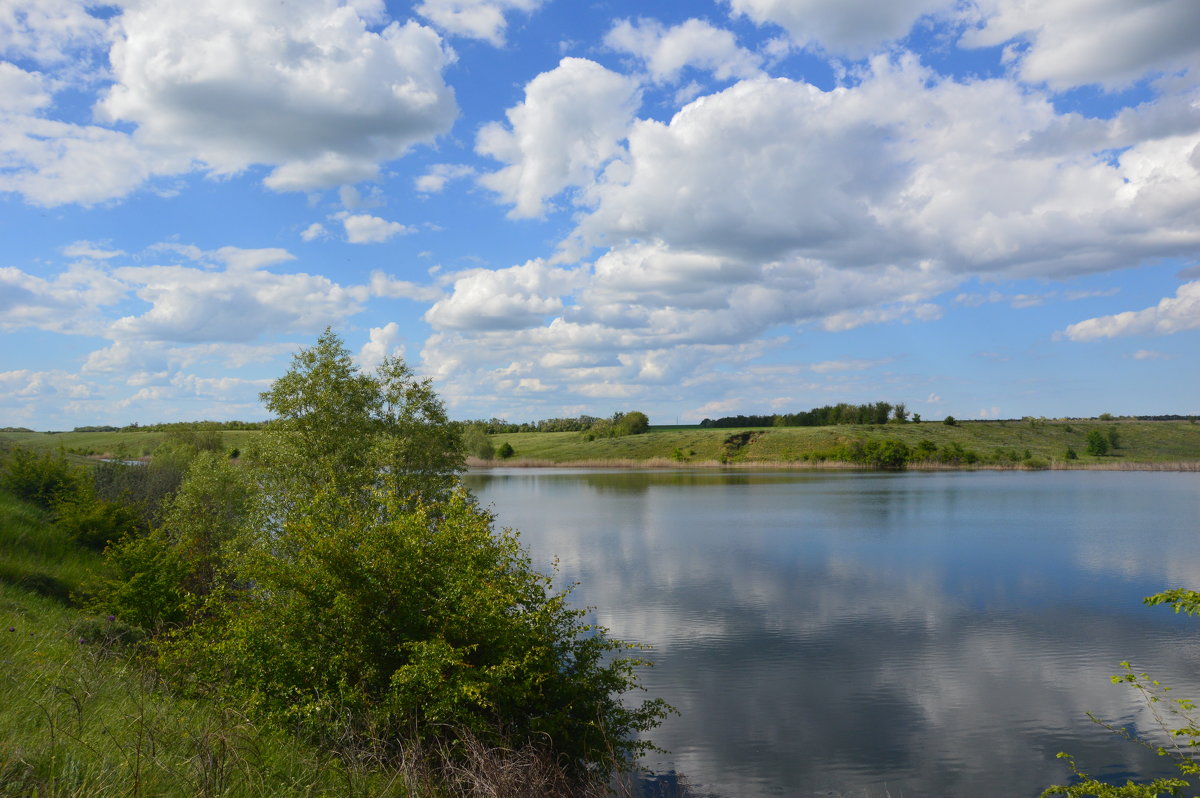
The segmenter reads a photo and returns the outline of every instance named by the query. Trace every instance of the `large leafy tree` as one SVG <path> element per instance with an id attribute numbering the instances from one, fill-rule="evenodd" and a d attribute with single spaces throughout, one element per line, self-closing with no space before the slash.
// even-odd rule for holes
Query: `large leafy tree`
<path id="1" fill-rule="evenodd" d="M 428 380 L 417 379 L 401 358 L 386 358 L 372 374 L 359 370 L 340 338 L 328 328 L 313 346 L 295 354 L 291 368 L 261 398 L 276 417 L 265 429 L 263 446 L 255 458 L 278 518 L 282 518 L 298 497 L 326 490 L 368 501 L 377 489 L 404 500 L 407 505 L 446 500 L 466 465 L 460 436 Z"/>

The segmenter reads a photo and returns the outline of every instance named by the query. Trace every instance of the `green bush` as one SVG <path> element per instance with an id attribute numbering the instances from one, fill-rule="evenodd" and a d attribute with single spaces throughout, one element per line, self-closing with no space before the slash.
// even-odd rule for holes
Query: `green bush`
<path id="1" fill-rule="evenodd" d="M 1086 449 L 1089 454 L 1095 456 L 1102 456 L 1108 453 L 1109 445 L 1108 438 L 1103 431 L 1097 429 L 1093 429 L 1088 432 L 1086 440 Z"/>
<path id="2" fill-rule="evenodd" d="M 313 498 L 277 539 L 264 539 L 241 560 L 240 580 L 250 587 L 234 602 L 209 602 L 213 616 L 169 647 L 164 659 L 178 670 L 206 669 L 207 677 L 259 702 L 262 709 L 323 738 L 366 735 L 399 741 L 414 734 L 437 737 L 459 729 L 493 741 L 501 728 L 509 739 L 546 742 L 574 768 L 611 766 L 610 754 L 628 755 L 644 748 L 633 736 L 657 724 L 667 707 L 658 700 L 630 709 L 619 698 L 636 684 L 632 671 L 639 661 L 618 655 L 631 648 L 585 622 L 584 611 L 568 606 L 566 594 L 551 591 L 551 579 L 537 572 L 511 530 L 493 530 L 491 516 L 462 491 L 443 504 L 410 510 L 385 495 L 374 508 L 329 491 Z"/>
<path id="3" fill-rule="evenodd" d="M 39 453 L 21 448 L 15 448 L 9 454 L 0 473 L 0 487 L 18 497 L 34 503 L 44 508 L 51 508 L 54 504 L 75 494 L 83 483 L 83 477 L 78 470 L 70 465 L 64 457 L 49 453 Z"/>
<path id="4" fill-rule="evenodd" d="M 505 459 L 511 458 L 515 453 L 513 448 L 508 441 L 502 443 L 500 447 L 497 450 L 497 454 L 500 458 Z"/>
<path id="5" fill-rule="evenodd" d="M 143 527 L 142 520 L 138 513 L 126 504 L 97 498 L 91 490 L 83 490 L 78 498 L 58 502 L 55 506 L 56 524 L 79 544 L 97 551 L 103 550 L 107 545 Z"/>
<path id="6" fill-rule="evenodd" d="M 178 687 L 222 692 L 331 745 L 370 747 L 383 740 L 399 756 L 406 741 L 445 743 L 464 735 L 487 743 L 545 746 L 573 773 L 604 773 L 647 746 L 636 737 L 658 723 L 668 708 L 660 699 L 627 708 L 621 698 L 637 686 L 632 648 L 586 622 L 584 610 L 571 608 L 566 593 L 553 591 L 551 578 L 535 570 L 512 530 L 493 530 L 492 517 L 455 483 L 462 466 L 462 441 L 427 382 L 415 382 L 401 360 L 386 361 L 374 375 L 360 372 L 338 337 L 327 331 L 262 398 L 279 417 L 262 433 L 261 448 L 249 465 L 246 511 L 218 524 L 206 520 L 229 492 L 228 478 L 239 471 L 225 460 L 197 458 L 157 533 L 114 549 L 122 575 L 111 594 L 132 624 L 178 624 L 172 635 L 158 640 L 159 662 Z M 207 593 L 195 566 L 211 562 Z"/>
<path id="7" fill-rule="evenodd" d="M 495 458 L 495 449 L 484 428 L 480 425 L 471 425 L 464 430 L 462 438 L 465 450 L 468 454 L 485 461 Z"/>

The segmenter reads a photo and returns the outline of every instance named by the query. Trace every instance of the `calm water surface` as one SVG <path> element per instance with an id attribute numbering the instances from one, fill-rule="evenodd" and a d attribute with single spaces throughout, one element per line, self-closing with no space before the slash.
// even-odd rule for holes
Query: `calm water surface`
<path id="1" fill-rule="evenodd" d="M 644 764 L 666 783 L 682 782 L 692 796 L 1031 796 L 1068 775 L 1056 752 L 1071 751 L 1085 771 L 1108 778 L 1173 774 L 1164 762 L 1090 723 L 1086 711 L 1142 730 L 1150 720 L 1131 691 L 1108 681 L 1123 659 L 1176 687 L 1176 694 L 1200 698 L 1200 621 L 1142 605 L 1141 598 L 1170 586 L 1200 587 L 1200 474 L 1061 472 L 903 473 L 614 472 L 512 469 L 470 474 L 466 482 L 503 525 L 518 528 L 537 562 L 559 561 L 561 583 L 580 581 L 575 597 L 618 637 L 653 644 L 656 666 L 643 675 L 650 694 L 664 697 L 681 711 L 650 736 L 670 753 L 647 758 Z"/>

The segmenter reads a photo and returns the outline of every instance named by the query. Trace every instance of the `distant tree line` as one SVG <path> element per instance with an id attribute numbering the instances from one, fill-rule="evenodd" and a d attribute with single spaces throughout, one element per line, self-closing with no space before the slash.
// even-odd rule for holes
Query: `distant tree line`
<path id="1" fill-rule="evenodd" d="M 596 432 L 598 437 L 610 437 L 612 429 L 628 430 L 616 434 L 639 434 L 648 430 L 649 424 L 648 417 L 639 411 L 615 412 L 608 418 L 597 417 L 585 414 L 571 418 L 552 418 L 535 421 L 517 423 L 494 417 L 486 420 L 471 420 L 459 422 L 462 429 L 477 428 L 489 435 L 536 432 Z"/>
<path id="2" fill-rule="evenodd" d="M 884 424 L 890 421 L 901 423 L 907 422 L 910 415 L 904 403 L 880 402 L 856 405 L 845 403 L 814 408 L 805 412 L 765 415 L 740 415 L 711 419 L 705 418 L 699 425 L 705 428 L 815 426 Z M 919 416 L 914 416 L 914 420 L 919 420 Z"/>

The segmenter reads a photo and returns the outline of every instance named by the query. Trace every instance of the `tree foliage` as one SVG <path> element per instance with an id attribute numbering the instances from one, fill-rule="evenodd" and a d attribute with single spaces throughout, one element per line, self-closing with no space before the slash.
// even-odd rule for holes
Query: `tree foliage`
<path id="1" fill-rule="evenodd" d="M 1121 662 L 1122 672 L 1112 677 L 1113 683 L 1126 685 L 1137 691 L 1154 722 L 1152 728 L 1156 736 L 1111 724 L 1088 713 L 1093 721 L 1113 732 L 1170 760 L 1184 777 L 1200 775 L 1200 717 L 1194 700 L 1174 698 L 1169 695 L 1170 688 L 1149 677 L 1147 673 L 1135 671 L 1130 662 Z M 1179 795 L 1182 788 L 1190 786 L 1190 781 L 1177 778 L 1162 778 L 1141 782 L 1129 780 L 1123 785 L 1111 785 L 1089 777 L 1079 770 L 1073 758 L 1064 752 L 1058 757 L 1066 760 L 1077 780 L 1072 785 L 1052 785 L 1042 793 L 1043 798 L 1058 795 L 1074 798 L 1156 798 L 1161 795 Z M 1177 587 L 1148 597 L 1143 602 L 1150 606 L 1169 605 L 1177 613 L 1200 615 L 1200 592 Z"/>
<path id="2" fill-rule="evenodd" d="M 1100 456 L 1107 454 L 1109 447 L 1109 441 L 1107 435 L 1102 431 L 1098 429 L 1093 429 L 1088 432 L 1086 440 L 1086 450 L 1089 455 Z"/>
<path id="3" fill-rule="evenodd" d="M 155 534 L 129 540 L 112 551 L 124 578 L 110 594 L 146 629 L 174 625 L 174 633 L 159 640 L 160 664 L 178 683 L 202 691 L 229 692 L 319 739 L 390 745 L 398 752 L 404 740 L 454 738 L 461 733 L 498 743 L 531 743 L 548 749 L 575 773 L 602 773 L 646 746 L 636 735 L 656 725 L 668 709 L 659 699 L 628 707 L 620 698 L 637 687 L 635 650 L 596 627 L 533 565 L 512 530 L 495 530 L 493 520 L 456 481 L 464 463 L 460 439 L 427 381 L 416 380 L 401 360 L 388 360 L 372 375 L 358 371 L 338 337 L 327 330 L 262 397 L 279 417 L 265 429 L 263 445 L 242 468 L 219 456 L 198 457 Z"/>

